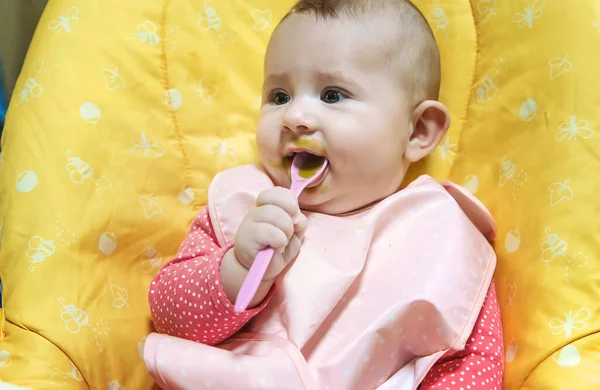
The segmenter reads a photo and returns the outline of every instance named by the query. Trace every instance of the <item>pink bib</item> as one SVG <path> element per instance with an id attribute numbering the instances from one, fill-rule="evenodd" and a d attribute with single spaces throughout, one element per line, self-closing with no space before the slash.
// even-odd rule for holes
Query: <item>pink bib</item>
<path id="1" fill-rule="evenodd" d="M 470 335 L 491 282 L 496 258 L 489 241 L 495 237 L 495 223 L 485 207 L 464 189 L 448 182 L 440 184 L 428 176 L 422 176 L 406 188 L 360 214 L 342 217 L 308 212 L 309 222 L 302 248 L 294 264 L 280 277 L 272 300 L 260 314 L 249 323 L 244 333 L 235 335 L 217 348 L 167 336 L 154 341 L 153 350 L 173 360 L 183 348 L 192 354 L 198 370 L 183 377 L 174 371 L 157 373 L 174 388 L 197 388 L 204 383 L 215 389 L 416 389 L 430 368 L 445 352 L 463 349 Z M 249 165 L 228 170 L 217 175 L 209 188 L 209 209 L 211 221 L 220 245 L 225 246 L 233 242 L 238 226 L 261 192 L 274 186 L 261 168 Z"/>

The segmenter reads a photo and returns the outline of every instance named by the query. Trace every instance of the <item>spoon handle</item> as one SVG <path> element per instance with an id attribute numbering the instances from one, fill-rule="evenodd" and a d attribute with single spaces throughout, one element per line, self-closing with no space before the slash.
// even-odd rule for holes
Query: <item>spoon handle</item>
<path id="1" fill-rule="evenodd" d="M 240 313 L 246 310 L 251 301 L 255 295 L 273 256 L 275 251 L 272 247 L 267 247 L 258 252 L 252 265 L 238 293 L 234 307 L 235 312 Z M 303 161 L 309 153 L 297 153 L 292 162 L 291 173 L 292 179 L 291 190 L 298 199 L 303 190 L 321 174 L 327 166 L 328 162 L 327 158 L 319 157 L 322 159 L 321 166 L 317 171 L 313 172 L 310 178 L 301 177 L 298 171 L 298 167 L 303 165 Z"/>
<path id="2" fill-rule="evenodd" d="M 266 247 L 258 252 L 252 265 L 238 293 L 234 307 L 236 313 L 240 313 L 246 310 L 251 301 L 255 295 L 274 254 L 274 249 L 270 247 Z"/>
<path id="3" fill-rule="evenodd" d="M 238 293 L 234 307 L 235 313 L 240 313 L 246 310 L 251 301 L 255 295 L 274 254 L 274 249 L 270 247 L 266 247 L 258 252 L 252 265 Z M 297 198 L 306 186 L 306 183 L 298 183 L 293 181 L 291 190 Z"/>

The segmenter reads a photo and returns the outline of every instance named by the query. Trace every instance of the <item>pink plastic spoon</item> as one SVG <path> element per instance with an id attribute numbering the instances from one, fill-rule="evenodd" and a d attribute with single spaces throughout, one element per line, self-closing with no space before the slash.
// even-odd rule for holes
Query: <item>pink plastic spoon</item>
<path id="1" fill-rule="evenodd" d="M 302 152 L 295 155 L 291 167 L 291 190 L 298 199 L 304 189 L 313 183 L 322 176 L 328 164 L 327 159 L 306 152 Z M 262 280 L 270 262 L 274 254 L 274 248 L 268 247 L 258 252 L 252 265 L 243 283 L 237 296 L 234 308 L 237 313 L 245 311 L 253 298 Z"/>

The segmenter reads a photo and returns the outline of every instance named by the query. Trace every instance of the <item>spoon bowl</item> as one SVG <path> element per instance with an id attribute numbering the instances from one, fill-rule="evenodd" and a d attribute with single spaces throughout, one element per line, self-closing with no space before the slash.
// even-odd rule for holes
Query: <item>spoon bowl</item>
<path id="1" fill-rule="evenodd" d="M 314 186 L 318 184 L 324 176 L 328 167 L 328 162 L 326 158 L 314 155 L 307 152 L 302 152 L 295 155 L 290 168 L 291 184 L 291 191 L 298 197 L 305 188 Z"/>

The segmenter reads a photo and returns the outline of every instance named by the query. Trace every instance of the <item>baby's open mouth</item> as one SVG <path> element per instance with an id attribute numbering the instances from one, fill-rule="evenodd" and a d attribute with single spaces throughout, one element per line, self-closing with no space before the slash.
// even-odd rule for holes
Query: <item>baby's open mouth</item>
<path id="1" fill-rule="evenodd" d="M 307 154 L 303 157 L 308 163 L 310 165 L 315 167 L 312 168 L 316 168 L 316 166 L 321 166 L 325 157 L 319 154 L 315 153 L 305 150 L 290 151 L 283 159 L 283 166 L 287 174 L 289 179 L 292 180 L 291 174 L 291 170 L 292 162 L 296 156 L 300 153 Z M 326 175 L 329 171 L 329 163 L 325 168 L 313 182 L 306 187 L 311 188 L 316 187 L 321 184 L 324 180 Z"/>

